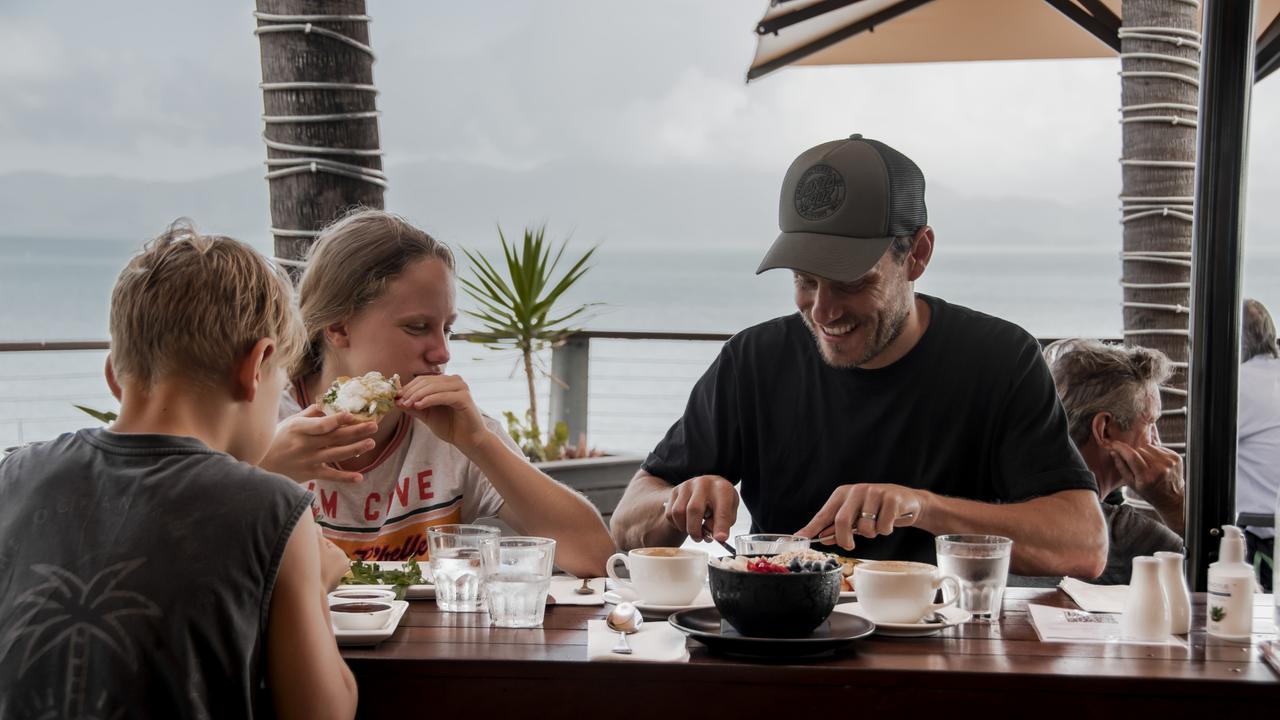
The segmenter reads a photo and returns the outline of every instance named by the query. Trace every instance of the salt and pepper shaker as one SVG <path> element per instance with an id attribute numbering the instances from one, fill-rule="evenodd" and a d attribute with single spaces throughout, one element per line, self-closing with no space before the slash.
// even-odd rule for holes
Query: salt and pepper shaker
<path id="1" fill-rule="evenodd" d="M 1191 627 L 1191 597 L 1184 570 L 1185 556 L 1180 553 L 1161 551 L 1154 554 L 1160 562 L 1160 577 L 1170 608 L 1172 633 L 1176 635 L 1189 634 Z"/>
<path id="2" fill-rule="evenodd" d="M 1164 641 L 1172 631 L 1170 603 L 1160 579 L 1160 562 L 1156 557 L 1143 556 L 1132 559 L 1132 574 L 1121 619 L 1121 633 L 1125 639 L 1143 641 Z"/>

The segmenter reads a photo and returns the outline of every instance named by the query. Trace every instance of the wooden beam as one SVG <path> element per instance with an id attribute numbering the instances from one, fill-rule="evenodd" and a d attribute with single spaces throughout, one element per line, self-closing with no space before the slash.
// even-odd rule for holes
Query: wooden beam
<path id="1" fill-rule="evenodd" d="M 1255 83 L 1260 81 L 1280 67 L 1280 15 L 1276 16 L 1267 28 L 1257 40 L 1257 53 L 1255 63 Z"/>
<path id="2" fill-rule="evenodd" d="M 1100 23 L 1114 32 L 1118 32 L 1122 24 L 1121 19 L 1113 13 L 1109 7 L 1100 0 L 1078 0 L 1081 5 Z"/>
<path id="3" fill-rule="evenodd" d="M 1109 24 L 1109 20 L 1101 19 L 1090 14 L 1070 0 L 1044 0 L 1048 4 L 1117 52 L 1121 49 L 1118 33 L 1118 22 L 1113 28 Z"/>
<path id="4" fill-rule="evenodd" d="M 0 353 L 14 352 L 55 351 L 110 350 L 110 342 L 103 340 L 94 340 L 92 341 L 47 341 L 13 342 L 0 343 Z"/>
<path id="5" fill-rule="evenodd" d="M 858 34 L 870 30 L 879 25 L 928 3 L 934 0 L 904 0 L 873 15 L 858 21 L 778 57 L 748 71 L 747 78 L 748 82 L 761 77 L 800 60 L 808 56 Z"/>
<path id="6" fill-rule="evenodd" d="M 769 20 L 759 23 L 756 30 L 758 34 L 763 35 L 772 33 L 776 34 L 778 30 L 797 24 L 804 21 L 850 5 L 863 0 L 823 0 L 823 1 L 792 12 L 777 16 Z"/>

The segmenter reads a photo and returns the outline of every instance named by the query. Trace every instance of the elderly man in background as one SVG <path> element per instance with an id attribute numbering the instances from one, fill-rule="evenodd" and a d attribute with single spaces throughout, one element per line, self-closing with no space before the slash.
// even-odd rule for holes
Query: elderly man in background
<path id="1" fill-rule="evenodd" d="M 1276 511 L 1280 469 L 1280 355 L 1277 351 L 1275 325 L 1266 308 L 1256 300 L 1246 299 L 1243 309 L 1242 348 L 1239 382 L 1236 507 L 1237 513 L 1258 513 L 1270 516 Z M 1274 562 L 1274 527 L 1247 527 L 1246 535 L 1250 561 L 1260 570 L 1259 579 L 1267 593 L 1272 589 L 1272 573 L 1261 566 Z"/>
<path id="2" fill-rule="evenodd" d="M 1109 346 L 1093 340 L 1065 340 L 1046 347 L 1046 356 L 1068 419 L 1070 436 L 1096 478 L 1110 542 L 1106 568 L 1096 582 L 1104 584 L 1129 583 L 1133 558 L 1159 551 L 1183 552 L 1184 482 L 1180 455 L 1160 445 L 1156 424 L 1161 414 L 1160 386 L 1172 373 L 1169 359 L 1159 351 L 1138 347 Z M 1108 502 L 1108 496 L 1126 485 L 1156 508 L 1164 524 L 1121 502 Z"/>

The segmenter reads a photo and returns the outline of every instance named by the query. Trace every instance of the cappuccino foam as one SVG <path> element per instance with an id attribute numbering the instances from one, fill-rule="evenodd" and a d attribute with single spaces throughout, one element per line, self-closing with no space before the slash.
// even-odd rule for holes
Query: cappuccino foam
<path id="1" fill-rule="evenodd" d="M 634 554 L 649 557 L 689 557 L 696 554 L 681 548 L 654 547 L 656 548 L 649 548 L 639 549 L 632 551 Z"/>

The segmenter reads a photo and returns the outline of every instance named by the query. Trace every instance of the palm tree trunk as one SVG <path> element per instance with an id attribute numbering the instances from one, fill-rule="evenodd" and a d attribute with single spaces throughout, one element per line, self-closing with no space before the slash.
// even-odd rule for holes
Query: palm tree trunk
<path id="1" fill-rule="evenodd" d="M 1199 74 L 1198 11 L 1193 5 L 1175 0 L 1124 0 L 1122 7 L 1122 172 L 1124 337 L 1126 344 L 1160 349 L 1175 363 L 1176 373 L 1161 390 L 1164 412 L 1158 428 L 1164 444 L 1185 451 L 1186 364 L 1189 354 L 1190 261 Z"/>
<path id="2" fill-rule="evenodd" d="M 529 397 L 529 415 L 530 427 L 538 448 L 544 447 L 544 440 L 541 434 L 538 419 L 537 399 L 535 381 L 535 375 L 532 350 L 528 348 L 523 348 L 522 353 Z"/>
<path id="3" fill-rule="evenodd" d="M 260 44 L 271 217 L 276 255 L 297 275 L 318 230 L 355 205 L 382 209 L 386 177 L 383 173 L 372 71 L 373 55 L 369 47 L 369 22 L 357 19 L 365 14 L 365 0 L 257 0 L 258 33 Z"/>

